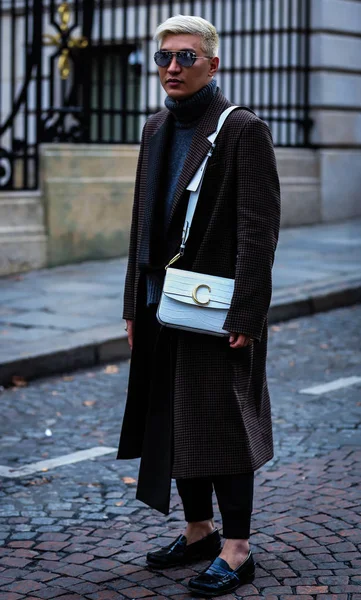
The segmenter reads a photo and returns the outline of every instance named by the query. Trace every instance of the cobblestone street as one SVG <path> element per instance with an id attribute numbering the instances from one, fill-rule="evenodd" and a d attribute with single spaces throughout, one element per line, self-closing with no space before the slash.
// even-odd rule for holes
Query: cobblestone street
<path id="1" fill-rule="evenodd" d="M 0 491 L 0 600 L 42 599 L 81 600 L 114 600 L 150 597 L 154 600 L 190 598 L 186 585 L 188 578 L 205 567 L 204 563 L 158 572 L 145 568 L 145 552 L 167 543 L 184 530 L 179 498 L 173 488 L 171 515 L 164 517 L 134 499 L 138 461 L 116 461 L 114 457 L 118 440 L 127 384 L 128 361 L 96 369 L 42 380 L 1 391 L 0 470 L 4 467 Z M 361 377 L 361 305 L 291 321 L 270 327 L 268 375 L 273 406 L 275 458 L 256 474 L 255 510 L 252 525 L 252 548 L 257 564 L 255 581 L 224 598 L 245 597 L 249 599 L 361 600 L 361 382 L 347 385 L 347 378 Z M 56 467 L 36 467 L 27 475 L 17 474 L 22 466 L 96 448 L 110 447 L 108 454 Z M 313 393 L 309 388 L 341 379 L 338 389 Z"/>

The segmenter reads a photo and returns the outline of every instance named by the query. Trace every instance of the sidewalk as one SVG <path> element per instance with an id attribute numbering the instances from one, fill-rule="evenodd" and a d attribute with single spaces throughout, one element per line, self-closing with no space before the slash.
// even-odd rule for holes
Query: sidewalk
<path id="1" fill-rule="evenodd" d="M 123 323 L 121 318 L 123 289 L 127 258 L 83 263 L 0 278 L 0 384 L 8 385 L 14 375 L 29 378 L 86 367 L 105 362 L 130 357 Z M 281 231 L 274 270 L 274 290 L 269 321 L 276 322 L 356 303 L 361 300 L 361 219 L 343 223 L 287 229 Z"/>

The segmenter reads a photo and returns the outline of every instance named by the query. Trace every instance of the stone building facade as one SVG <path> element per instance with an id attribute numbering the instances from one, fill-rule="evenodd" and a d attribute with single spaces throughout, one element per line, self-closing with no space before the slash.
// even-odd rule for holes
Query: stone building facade
<path id="1" fill-rule="evenodd" d="M 127 251 L 135 170 L 142 127 L 148 115 L 161 107 L 164 99 L 152 58 L 156 47 L 151 35 L 158 23 L 172 14 L 198 14 L 214 22 L 220 33 L 221 68 L 217 80 L 224 93 L 235 103 L 249 105 L 270 124 L 274 139 L 282 186 L 282 226 L 287 227 L 349 219 L 361 215 L 361 3 L 354 0 L 206 0 L 179 2 L 73 0 L 69 2 L 51 2 L 47 0 L 3 0 L 0 11 L 0 274 L 84 260 L 124 255 Z"/>

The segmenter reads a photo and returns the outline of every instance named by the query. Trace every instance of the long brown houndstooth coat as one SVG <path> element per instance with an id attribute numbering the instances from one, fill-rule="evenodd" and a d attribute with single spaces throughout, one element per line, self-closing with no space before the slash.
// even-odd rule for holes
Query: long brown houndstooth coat
<path id="1" fill-rule="evenodd" d="M 124 301 L 124 318 L 135 319 L 135 337 L 131 363 L 127 403 L 117 458 L 145 457 L 148 451 L 165 471 L 168 465 L 174 478 L 187 478 L 254 471 L 273 457 L 273 447 L 270 402 L 266 378 L 267 316 L 271 295 L 271 271 L 279 232 L 280 202 L 279 184 L 271 136 L 267 125 L 251 112 L 239 108 L 229 116 L 217 140 L 216 148 L 208 164 L 185 255 L 175 266 L 196 271 L 235 279 L 235 291 L 224 327 L 227 331 L 242 333 L 254 338 L 255 344 L 242 349 L 230 349 L 228 339 L 162 328 L 163 337 L 171 336 L 176 352 L 173 381 L 174 391 L 171 411 L 168 398 L 162 398 L 163 383 L 168 374 L 162 366 L 168 364 L 166 353 L 156 352 L 152 369 L 144 338 L 144 319 L 146 299 L 144 276 L 138 268 L 145 252 L 144 223 L 150 222 L 152 209 L 161 192 L 162 173 L 172 115 L 165 109 L 151 117 L 144 128 L 138 165 Z M 177 253 L 188 197 L 186 187 L 210 147 L 207 136 L 215 130 L 220 113 L 231 104 L 218 90 L 197 128 L 176 189 L 168 230 L 169 258 Z M 148 489 L 158 487 L 149 459 L 144 458 L 146 464 L 139 482 L 137 497 L 163 512 L 167 512 L 167 505 Z M 160 380 L 150 389 L 149 375 L 158 362 Z M 158 416 L 150 420 L 149 398 L 152 394 L 156 398 Z M 167 415 L 166 421 L 158 419 L 160 413 Z"/>

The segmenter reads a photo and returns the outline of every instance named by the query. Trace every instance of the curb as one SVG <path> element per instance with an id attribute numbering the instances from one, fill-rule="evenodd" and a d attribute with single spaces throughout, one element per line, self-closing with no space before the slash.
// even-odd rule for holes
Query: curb
<path id="1" fill-rule="evenodd" d="M 8 386 L 12 384 L 12 378 L 17 375 L 28 381 L 42 377 L 69 372 L 80 369 L 93 367 L 112 361 L 125 360 L 131 358 L 127 339 L 122 322 L 119 322 L 119 327 L 113 326 L 100 327 L 95 329 L 52 338 L 47 348 L 43 342 L 39 348 L 39 344 L 31 344 L 21 357 L 9 357 L 7 361 L 0 364 L 0 386 Z M 114 331 L 121 331 L 119 335 L 114 334 Z"/>
<path id="2" fill-rule="evenodd" d="M 356 304 L 361 303 L 361 275 L 358 273 L 346 277 L 334 278 L 326 281 L 319 284 L 315 283 L 298 287 L 284 289 L 274 292 L 269 313 L 269 322 L 270 324 L 310 315 Z"/>
<path id="3" fill-rule="evenodd" d="M 126 335 L 121 321 L 118 328 L 113 325 L 80 332 L 69 335 L 64 335 L 51 339 L 46 349 L 44 342 L 31 344 L 22 356 L 9 356 L 8 360 L 0 365 L 0 386 L 11 386 L 13 376 L 20 376 L 26 380 L 30 380 L 38 378 L 100 365 L 110 361 L 126 360 L 130 358 L 130 353 Z M 269 323 L 272 324 L 356 304 L 361 302 L 361 275 L 356 275 L 330 280 L 325 283 L 285 289 L 274 292 L 269 313 Z M 114 335 L 114 330 L 122 331 L 119 335 Z"/>

